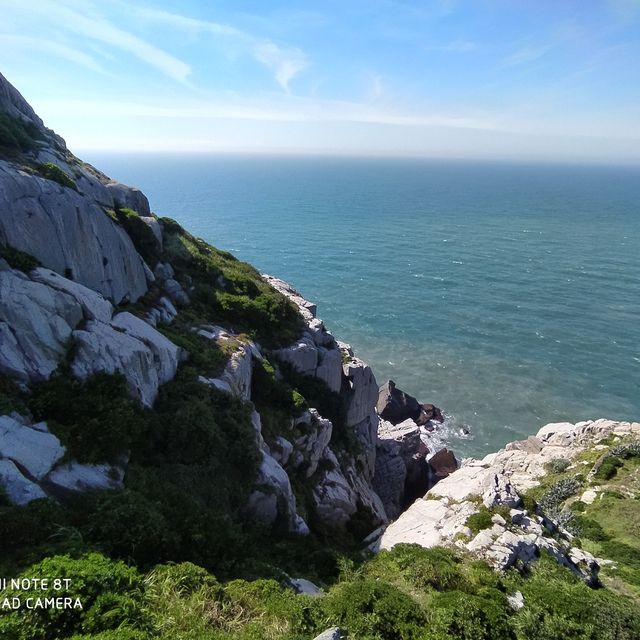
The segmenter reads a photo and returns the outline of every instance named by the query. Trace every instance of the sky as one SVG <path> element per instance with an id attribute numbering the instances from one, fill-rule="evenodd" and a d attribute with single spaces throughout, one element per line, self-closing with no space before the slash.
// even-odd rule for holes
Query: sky
<path id="1" fill-rule="evenodd" d="M 137 0 L 0 0 L 0 70 L 23 94 L 49 126 L 63 136 L 72 150 L 112 151 L 243 152 L 426 156 L 430 157 L 640 163 L 640 0 Z"/>

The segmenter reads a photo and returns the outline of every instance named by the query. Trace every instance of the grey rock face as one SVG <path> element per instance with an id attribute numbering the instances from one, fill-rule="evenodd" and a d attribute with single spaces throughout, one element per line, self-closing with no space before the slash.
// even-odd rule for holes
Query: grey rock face
<path id="1" fill-rule="evenodd" d="M 115 207 L 120 208 L 128 208 L 133 210 L 140 216 L 144 218 L 152 217 L 150 211 L 149 203 L 147 198 L 139 189 L 130 187 L 114 181 L 109 181 L 105 186 L 112 198 Z"/>
<path id="2" fill-rule="evenodd" d="M 111 320 L 113 309 L 111 303 L 96 292 L 76 282 L 70 280 L 50 270 L 42 268 L 37 268 L 29 274 L 30 279 L 62 292 L 71 296 L 81 308 L 85 319 L 106 322 Z"/>
<path id="3" fill-rule="evenodd" d="M 125 376 L 132 394 L 145 406 L 153 406 L 160 385 L 172 379 L 176 372 L 180 356 L 180 349 L 147 323 L 129 313 L 124 312 L 116 315 L 111 324 L 107 324 L 91 321 L 87 323 L 86 329 L 74 331 L 73 335 L 76 342 L 76 356 L 72 364 L 72 371 L 77 378 L 84 379 L 99 371 L 110 373 L 120 372 Z"/>
<path id="4" fill-rule="evenodd" d="M 71 463 L 62 465 L 53 470 L 46 478 L 46 484 L 52 493 L 61 492 L 83 492 L 91 490 L 98 490 L 123 489 L 124 472 L 121 468 L 107 464 L 80 464 L 76 462 Z"/>
<path id="5" fill-rule="evenodd" d="M 249 498 L 248 511 L 257 523 L 268 528 L 273 527 L 279 519 L 285 522 L 286 527 L 289 532 L 301 535 L 307 535 L 309 531 L 308 527 L 302 518 L 297 514 L 295 497 L 287 473 L 276 461 L 273 457 L 262 451 L 262 459 L 256 484 L 256 488 Z"/>
<path id="6" fill-rule="evenodd" d="M 54 435 L 24 425 L 9 416 L 0 416 L 0 458 L 9 459 L 26 473 L 32 480 L 40 481 L 65 454 L 65 449 Z"/>
<path id="7" fill-rule="evenodd" d="M 9 500 L 14 504 L 21 506 L 25 505 L 34 500 L 46 497 L 46 493 L 35 483 L 25 477 L 11 460 L 4 459 L 0 459 L 0 482 Z"/>
<path id="8" fill-rule="evenodd" d="M 27 382 L 46 380 L 57 367 L 59 361 L 66 352 L 67 343 L 74 329 L 83 318 L 83 312 L 80 305 L 72 295 L 38 282 L 33 282 L 19 271 L 0 271 L 0 371 L 15 379 Z"/>
<path id="9" fill-rule="evenodd" d="M 126 232 L 105 214 L 101 205 L 79 193 L 52 181 L 24 173 L 4 161 L 0 161 L 0 243 L 7 244 L 34 256 L 46 267 L 60 274 L 70 275 L 72 279 L 98 292 L 117 303 L 126 300 L 135 301 L 147 291 L 147 284 L 142 261 Z"/>

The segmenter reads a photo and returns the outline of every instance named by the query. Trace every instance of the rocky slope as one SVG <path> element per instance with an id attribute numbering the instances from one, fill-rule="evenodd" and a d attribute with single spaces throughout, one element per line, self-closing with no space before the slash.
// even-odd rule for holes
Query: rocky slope
<path id="1" fill-rule="evenodd" d="M 375 408 L 379 401 L 378 384 L 369 366 L 356 357 L 349 346 L 337 342 L 316 316 L 316 308 L 287 284 L 270 276 L 261 276 L 182 230 L 175 222 L 153 215 L 142 192 L 118 183 L 73 156 L 59 136 L 48 130 L 19 93 L 0 75 L 0 277 L 0 374 L 22 394 L 60 376 L 86 382 L 98 374 L 123 375 L 130 395 L 140 406 L 153 411 L 161 387 L 174 379 L 182 362 L 194 362 L 202 345 L 222 356 L 215 371 L 197 369 L 198 383 L 249 404 L 255 441 L 245 445 L 258 451 L 259 464 L 246 508 L 257 524 L 299 534 L 348 528 L 354 519 L 359 522 L 359 535 L 385 522 L 406 506 L 405 485 L 415 447 L 422 446 L 415 425 L 411 447 L 394 445 L 407 437 L 382 420 Z M 0 481 L 10 501 L 21 506 L 44 496 L 60 497 L 61 492 L 122 488 L 129 454 L 124 446 L 117 460 L 97 459 L 91 465 L 74 458 L 55 424 L 48 424 L 46 412 L 36 421 L 29 406 L 0 417 L 4 426 L 0 438 Z M 245 331 L 246 325 L 259 324 L 262 305 L 288 321 L 286 337 L 278 324 L 260 342 L 259 330 Z M 284 384 L 299 396 L 300 405 L 278 412 L 266 386 Z M 418 495 L 427 487 L 427 467 L 416 462 L 421 484 Z M 269 425 L 265 431 L 260 410 L 269 413 Z M 373 486 L 385 493 L 384 504 Z"/>

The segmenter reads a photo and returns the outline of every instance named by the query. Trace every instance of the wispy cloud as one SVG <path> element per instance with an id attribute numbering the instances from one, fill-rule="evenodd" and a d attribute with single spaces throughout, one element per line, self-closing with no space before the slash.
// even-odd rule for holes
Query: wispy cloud
<path id="1" fill-rule="evenodd" d="M 136 15 L 149 22 L 159 23 L 194 34 L 212 34 L 228 39 L 234 47 L 239 47 L 244 50 L 258 62 L 268 68 L 273 74 L 276 81 L 286 93 L 290 92 L 290 82 L 309 64 L 306 54 L 297 47 L 282 46 L 268 39 L 258 37 L 229 25 L 207 20 L 202 20 L 165 11 L 149 8 L 140 7 L 132 9 Z"/>
<path id="2" fill-rule="evenodd" d="M 543 57 L 553 48 L 552 45 L 541 45 L 539 46 L 525 46 L 520 48 L 515 51 L 504 60 L 505 66 L 516 66 L 533 62 Z"/>
<path id="3" fill-rule="evenodd" d="M 284 96 L 282 100 L 242 101 L 223 100 L 191 103 L 178 106 L 168 106 L 139 102 L 118 102 L 75 100 L 44 100 L 39 103 L 51 116 L 61 115 L 70 116 L 91 112 L 93 117 L 123 117 L 162 118 L 182 120 L 245 120 L 271 122 L 307 122 L 311 123 L 336 122 L 351 122 L 390 125 L 405 127 L 444 127 L 460 129 L 501 130 L 500 126 L 490 119 L 465 115 L 456 115 L 433 112 L 413 112 L 387 108 L 365 103 L 333 100 L 317 100 Z"/>
<path id="4" fill-rule="evenodd" d="M 473 41 L 461 39 L 455 39 L 443 45 L 434 45 L 425 47 L 429 51 L 448 52 L 455 53 L 467 53 L 478 49 L 478 45 Z"/>
<path id="5" fill-rule="evenodd" d="M 91 15 L 86 11 L 75 10 L 76 3 L 67 4 L 62 0 L 55 2 L 48 0 L 40 0 L 34 3 L 17 3 L 10 0 L 0 0 L 0 8 L 10 16 L 21 17 L 31 21 L 38 19 L 44 24 L 64 32 L 73 33 L 111 46 L 133 55 L 175 80 L 185 83 L 191 69 L 189 65 L 146 41 L 118 27 L 99 15 Z"/>
<path id="6" fill-rule="evenodd" d="M 25 36 L 5 34 L 0 34 L 0 48 L 5 48 L 12 51 L 26 51 L 30 52 L 37 51 L 53 56 L 64 59 L 91 70 L 103 74 L 108 75 L 105 69 L 90 55 L 61 43 L 50 40 Z"/>

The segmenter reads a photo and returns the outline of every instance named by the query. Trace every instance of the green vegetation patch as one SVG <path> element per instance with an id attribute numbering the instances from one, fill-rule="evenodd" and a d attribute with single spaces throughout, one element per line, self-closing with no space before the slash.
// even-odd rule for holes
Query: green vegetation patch
<path id="1" fill-rule="evenodd" d="M 169 260 L 176 270 L 177 278 L 193 283 L 192 309 L 207 322 L 233 327 L 235 331 L 244 332 L 268 349 L 290 344 L 302 334 L 303 322 L 296 307 L 285 297 L 265 282 L 254 267 L 237 259 L 230 253 L 216 249 L 202 240 L 191 235 L 171 219 L 161 218 L 164 231 L 164 259 Z"/>
<path id="2" fill-rule="evenodd" d="M 14 117 L 3 111 L 0 114 L 0 156 L 8 157 L 12 157 L 20 153 L 29 151 L 35 148 L 38 140 L 42 139 L 42 135 L 38 128 L 33 124 L 22 119 Z"/>
<path id="3" fill-rule="evenodd" d="M 74 190 L 78 190 L 76 184 L 68 174 L 55 164 L 51 162 L 36 165 L 36 169 L 41 176 L 49 180 L 54 181 L 63 186 Z"/>
<path id="4" fill-rule="evenodd" d="M 122 225 L 122 226 L 130 237 L 136 249 L 148 265 L 152 268 L 156 265 L 161 256 L 160 246 L 157 239 L 149 226 L 142 219 L 138 213 L 129 208 L 117 208 L 115 211 L 107 210 L 107 215 Z"/>
<path id="5" fill-rule="evenodd" d="M 125 378 L 120 374 L 97 373 L 84 383 L 68 375 L 56 374 L 48 381 L 36 385 L 29 400 L 29 407 L 35 420 L 47 420 L 50 428 L 67 448 L 70 457 L 86 463 L 113 462 L 129 448 L 136 437 L 143 429 L 146 415 L 130 397 Z"/>
<path id="6" fill-rule="evenodd" d="M 29 254 L 8 245 L 0 245 L 0 258 L 6 260 L 10 267 L 27 273 L 42 265 L 36 258 Z"/>

